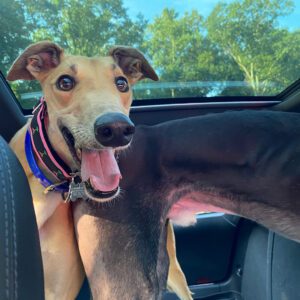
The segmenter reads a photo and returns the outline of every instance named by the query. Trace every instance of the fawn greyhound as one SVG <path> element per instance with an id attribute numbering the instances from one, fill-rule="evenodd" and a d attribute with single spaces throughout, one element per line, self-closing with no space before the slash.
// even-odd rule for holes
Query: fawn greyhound
<path id="1" fill-rule="evenodd" d="M 226 112 L 172 121 L 153 126 L 137 126 L 131 147 L 125 155 L 121 154 L 119 163 L 124 179 L 121 184 L 123 191 L 122 199 L 111 209 L 98 207 L 88 202 L 77 202 L 74 207 L 74 218 L 83 262 L 89 270 L 90 282 L 94 294 L 100 299 L 107 297 L 114 299 L 160 299 L 166 285 L 168 270 L 166 241 L 167 229 L 165 221 L 170 218 L 176 223 L 188 225 L 195 221 L 195 213 L 202 211 L 225 212 L 242 216 L 253 220 L 289 238 L 300 241 L 300 118 L 298 113 L 263 111 L 244 111 L 242 112 Z M 92 243 L 87 242 L 94 236 L 99 237 Z M 116 243 L 118 239 L 118 248 L 114 248 Z"/>
<path id="2" fill-rule="evenodd" d="M 61 47 L 46 40 L 29 46 L 17 59 L 9 71 L 7 80 L 30 80 L 37 79 L 41 85 L 44 95 L 39 106 L 35 109 L 33 118 L 11 139 L 10 145 L 18 157 L 26 173 L 31 188 L 41 244 L 44 273 L 46 299 L 75 299 L 83 280 L 84 273 L 74 232 L 73 218 L 70 203 L 78 198 L 87 199 L 99 203 L 108 202 L 117 197 L 120 191 L 119 185 L 121 174 L 115 156 L 116 152 L 126 148 L 130 144 L 134 131 L 134 126 L 128 116 L 132 100 L 132 85 L 143 78 L 159 80 L 155 72 L 142 54 L 134 48 L 119 46 L 112 48 L 107 57 L 87 57 L 66 55 Z M 174 255 L 172 259 L 176 268 L 176 280 L 171 280 L 170 286 L 174 284 L 185 287 L 186 299 L 190 297 L 185 278 L 178 265 Z"/>

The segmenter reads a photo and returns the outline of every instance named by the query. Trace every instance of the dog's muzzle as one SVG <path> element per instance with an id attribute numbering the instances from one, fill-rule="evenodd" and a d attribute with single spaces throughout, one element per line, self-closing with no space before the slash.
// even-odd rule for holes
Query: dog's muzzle
<path id="1" fill-rule="evenodd" d="M 121 113 L 107 113 L 97 118 L 94 124 L 94 131 L 96 140 L 103 146 L 108 147 L 120 147 L 128 145 L 131 141 L 135 131 L 135 127 L 131 120 L 125 115 Z"/>

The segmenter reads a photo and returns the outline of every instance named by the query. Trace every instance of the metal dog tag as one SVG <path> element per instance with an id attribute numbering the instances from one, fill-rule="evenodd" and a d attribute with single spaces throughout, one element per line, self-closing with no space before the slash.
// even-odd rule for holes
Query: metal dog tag
<path id="1" fill-rule="evenodd" d="M 85 193 L 84 187 L 84 183 L 82 182 L 76 183 L 73 177 L 71 182 L 69 186 L 69 189 L 65 202 L 70 202 L 70 201 L 74 202 L 79 199 L 86 200 L 88 199 L 87 195 Z"/>

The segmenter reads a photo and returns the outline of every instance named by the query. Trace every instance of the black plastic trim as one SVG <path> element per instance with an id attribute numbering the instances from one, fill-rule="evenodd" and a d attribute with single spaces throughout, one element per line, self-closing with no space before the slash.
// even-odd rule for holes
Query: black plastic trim
<path id="1" fill-rule="evenodd" d="M 197 97 L 199 96 L 183 98 L 185 97 L 179 98 L 173 98 L 151 99 L 147 99 L 143 100 L 141 99 L 137 100 L 133 100 L 133 102 L 132 106 L 156 105 L 168 104 L 191 103 L 202 103 L 225 102 L 240 102 L 263 101 L 270 101 L 279 100 L 277 95 L 273 95 L 275 96 L 227 96 L 205 97 Z"/>
<path id="2" fill-rule="evenodd" d="M 0 126 L 1 134 L 7 142 L 9 141 L 16 132 L 25 124 L 26 120 L 22 112 L 22 110 L 14 94 L 6 80 L 3 74 L 0 71 L 0 97 L 1 101 L 0 118 Z"/>
<path id="3" fill-rule="evenodd" d="M 294 82 L 284 90 L 276 96 L 276 99 L 283 101 L 291 95 L 300 90 L 300 78 Z"/>
<path id="4" fill-rule="evenodd" d="M 187 109 L 208 108 L 254 108 L 267 107 L 275 105 L 281 102 L 277 100 L 273 100 L 271 101 L 238 101 L 216 102 L 203 102 L 205 103 L 200 102 L 190 103 L 191 102 L 185 103 L 174 103 L 164 104 L 148 105 L 134 106 L 131 108 L 131 112 L 139 112 L 150 111 L 165 110 L 184 109 L 189 108 Z"/>
<path id="5" fill-rule="evenodd" d="M 14 101 L 16 105 L 17 105 L 20 111 L 23 111 L 23 109 L 17 98 L 14 93 L 11 87 L 7 81 L 6 78 L 2 72 L 0 70 L 0 79 L 3 83 L 5 88 L 7 91 L 7 92 Z"/>

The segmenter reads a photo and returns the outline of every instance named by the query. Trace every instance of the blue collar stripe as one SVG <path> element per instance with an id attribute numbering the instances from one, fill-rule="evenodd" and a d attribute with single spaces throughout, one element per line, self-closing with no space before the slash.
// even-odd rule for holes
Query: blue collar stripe
<path id="1" fill-rule="evenodd" d="M 25 150 L 27 161 L 31 170 L 34 175 L 45 188 L 49 187 L 50 186 L 54 184 L 48 179 L 46 177 L 42 172 L 38 166 L 34 157 L 32 146 L 30 133 L 28 129 L 25 138 Z M 68 191 L 68 188 L 69 184 L 67 183 L 63 183 L 59 186 L 57 186 L 52 190 L 59 192 L 64 192 Z"/>

